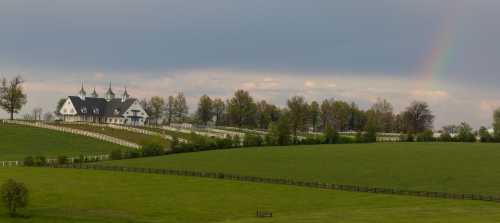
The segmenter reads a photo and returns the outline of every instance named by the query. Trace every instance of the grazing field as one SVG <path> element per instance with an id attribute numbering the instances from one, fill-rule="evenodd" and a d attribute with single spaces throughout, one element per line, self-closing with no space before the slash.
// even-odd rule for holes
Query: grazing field
<path id="1" fill-rule="evenodd" d="M 139 222 L 203 223 L 208 222 L 241 223 L 268 222 L 280 223 L 299 222 L 342 222 L 347 223 L 370 222 L 454 222 L 458 223 L 481 222 L 500 222 L 500 204 L 489 202 L 447 200 L 333 191 L 295 187 L 291 186 L 244 183 L 224 180 L 131 173 L 65 169 L 21 168 L 0 168 L 0 182 L 4 182 L 7 178 L 13 178 L 26 184 L 31 192 L 31 204 L 29 208 L 20 212 L 26 217 L 13 220 L 8 218 L 4 209 L 0 209 L 0 222 L 75 223 L 128 222 L 132 223 Z M 275 217 L 266 219 L 254 217 L 257 210 L 271 211 Z"/>
<path id="2" fill-rule="evenodd" d="M 401 189 L 462 193 L 476 193 L 490 195 L 500 195 L 500 144 L 494 144 L 428 143 L 379 143 L 373 144 L 300 146 L 232 149 L 172 155 L 157 157 L 105 162 L 111 165 L 195 170 L 211 172 L 220 172 L 254 176 L 285 178 L 310 181 Z"/>
<path id="3" fill-rule="evenodd" d="M 94 132 L 110 136 L 121 139 L 141 145 L 151 142 L 157 142 L 161 144 L 166 147 L 170 147 L 170 141 L 161 138 L 157 136 L 152 136 L 133 132 L 124 130 L 107 127 L 99 127 L 90 125 L 82 124 L 61 124 L 60 126 Z"/>
<path id="4" fill-rule="evenodd" d="M 42 155 L 51 158 L 55 158 L 59 155 L 73 156 L 109 153 L 112 149 L 124 149 L 125 147 L 102 141 L 88 137 L 39 128 L 28 127 L 20 125 L 4 124 L 0 124 L 0 160 L 21 160 L 28 156 Z"/>

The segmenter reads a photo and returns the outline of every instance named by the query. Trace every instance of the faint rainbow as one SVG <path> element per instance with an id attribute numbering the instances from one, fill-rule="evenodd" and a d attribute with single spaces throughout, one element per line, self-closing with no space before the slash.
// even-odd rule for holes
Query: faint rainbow
<path id="1" fill-rule="evenodd" d="M 453 55 L 454 43 L 456 37 L 457 23 L 457 11 L 455 7 L 451 7 L 447 14 L 443 16 L 439 29 L 434 38 L 434 40 L 423 61 L 420 71 L 419 80 L 417 81 L 416 90 L 431 90 L 439 87 L 439 80 L 444 78 L 448 73 L 447 68 Z"/>

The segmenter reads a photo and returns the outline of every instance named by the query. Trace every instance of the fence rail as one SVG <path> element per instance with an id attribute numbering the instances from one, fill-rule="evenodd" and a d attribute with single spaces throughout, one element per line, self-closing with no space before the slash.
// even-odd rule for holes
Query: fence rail
<path id="1" fill-rule="evenodd" d="M 23 125 L 33 127 L 48 129 L 67 133 L 85 136 L 112 143 L 131 148 L 138 149 L 142 147 L 135 143 L 113 137 L 106 135 L 98 133 L 81 130 L 58 126 L 51 125 L 39 122 L 31 122 L 15 120 L 2 120 L 3 123 Z"/>
<path id="2" fill-rule="evenodd" d="M 106 165 L 78 164 L 56 165 L 48 165 L 49 168 L 61 168 L 84 169 L 109 171 L 142 173 L 168 175 L 210 178 L 248 182 L 285 185 L 313 188 L 320 189 L 370 193 L 394 195 L 413 196 L 419 197 L 436 198 L 462 200 L 472 200 L 496 202 L 500 202 L 500 197 L 498 196 L 475 194 L 466 194 L 443 192 L 420 191 L 397 189 L 374 187 L 354 185 L 346 185 L 307 181 L 302 181 L 290 179 L 271 178 L 251 176 L 246 176 L 216 172 L 207 172 L 184 170 L 147 168 L 115 166 Z"/>
<path id="3" fill-rule="evenodd" d="M 70 125 L 75 124 L 89 125 L 99 127 L 106 127 L 121 130 L 137 133 L 145 135 L 156 136 L 172 141 L 173 137 L 169 135 L 165 134 L 160 134 L 162 133 L 146 130 L 147 129 L 135 128 L 130 126 L 120 125 L 109 124 L 89 123 L 76 122 L 74 123 L 62 123 L 62 125 L 66 124 Z M 182 138 L 178 138 L 179 142 L 187 143 L 189 141 L 187 140 Z"/>

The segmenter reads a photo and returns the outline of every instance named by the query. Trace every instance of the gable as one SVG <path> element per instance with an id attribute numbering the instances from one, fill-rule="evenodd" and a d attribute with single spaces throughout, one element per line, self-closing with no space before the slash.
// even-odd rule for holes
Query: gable
<path id="1" fill-rule="evenodd" d="M 123 116 L 125 117 L 132 116 L 135 114 L 140 117 L 146 118 L 150 117 L 149 116 L 142 106 L 140 104 L 138 100 L 134 99 L 129 99 L 132 100 L 127 109 L 123 112 Z"/>
<path id="2" fill-rule="evenodd" d="M 72 104 L 72 100 L 68 97 L 68 98 L 64 104 L 59 112 L 64 115 L 76 115 L 78 114 L 76 109 L 73 103 Z"/>

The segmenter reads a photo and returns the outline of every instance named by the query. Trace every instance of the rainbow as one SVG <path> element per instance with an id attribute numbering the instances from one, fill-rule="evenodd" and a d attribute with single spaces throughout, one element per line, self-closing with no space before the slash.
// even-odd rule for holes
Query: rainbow
<path id="1" fill-rule="evenodd" d="M 442 19 L 439 32 L 437 32 L 428 54 L 424 58 L 421 68 L 419 70 L 419 78 L 416 86 L 416 90 L 431 89 L 438 87 L 440 80 L 445 78 L 444 76 L 448 74 L 446 69 L 452 58 L 454 46 L 453 42 L 457 28 L 456 25 L 457 6 L 450 8 L 449 12 Z"/>

